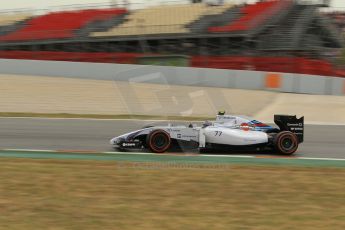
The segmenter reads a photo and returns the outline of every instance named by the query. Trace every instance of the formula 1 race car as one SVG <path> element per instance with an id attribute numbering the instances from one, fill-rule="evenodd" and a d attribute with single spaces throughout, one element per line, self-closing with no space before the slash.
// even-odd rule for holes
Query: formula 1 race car
<path id="1" fill-rule="evenodd" d="M 206 121 L 200 126 L 191 124 L 188 126 L 174 126 L 170 124 L 165 126 L 148 126 L 136 131 L 132 132 L 113 138 L 110 142 L 115 149 L 122 151 L 133 149 L 147 149 L 155 153 L 163 153 L 175 147 L 181 147 L 186 146 L 197 149 L 201 152 L 254 151 L 271 151 L 286 155 L 290 155 L 296 152 L 300 143 L 304 141 L 304 116 L 298 119 L 296 116 L 278 115 L 274 115 L 274 121 L 279 128 L 276 128 L 245 116 L 237 116 L 225 115 L 225 113 L 220 113 L 213 122 Z"/>

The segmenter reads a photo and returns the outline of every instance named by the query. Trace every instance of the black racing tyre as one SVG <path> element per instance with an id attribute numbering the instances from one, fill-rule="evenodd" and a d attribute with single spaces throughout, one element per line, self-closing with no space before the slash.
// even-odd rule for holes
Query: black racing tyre
<path id="1" fill-rule="evenodd" d="M 210 149 L 206 148 L 199 148 L 199 153 L 203 154 L 210 153 Z"/>
<path id="2" fill-rule="evenodd" d="M 284 131 L 277 134 L 274 139 L 274 145 L 276 150 L 280 153 L 286 155 L 291 155 L 297 151 L 298 147 L 298 141 L 297 136 L 293 133 L 288 131 Z"/>
<path id="3" fill-rule="evenodd" d="M 163 153 L 167 151 L 170 148 L 171 144 L 171 140 L 170 136 L 166 131 L 158 129 L 159 130 L 153 130 L 147 137 L 146 142 L 147 146 L 152 152 L 157 153 Z"/>

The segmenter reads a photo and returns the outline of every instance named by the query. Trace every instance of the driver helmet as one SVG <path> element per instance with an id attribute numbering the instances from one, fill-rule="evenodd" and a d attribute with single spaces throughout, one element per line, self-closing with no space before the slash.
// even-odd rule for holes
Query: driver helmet
<path id="1" fill-rule="evenodd" d="M 218 110 L 218 115 L 223 116 L 224 116 L 226 112 L 224 111 L 226 110 L 220 110 L 219 112 Z"/>

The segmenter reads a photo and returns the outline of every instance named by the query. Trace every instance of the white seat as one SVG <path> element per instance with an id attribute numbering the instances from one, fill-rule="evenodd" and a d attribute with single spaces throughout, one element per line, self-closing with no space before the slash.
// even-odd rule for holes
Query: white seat
<path id="1" fill-rule="evenodd" d="M 23 14 L 0 14 L 0 26 L 5 26 L 13 24 L 17 22 L 22 21 L 31 17 L 33 15 L 27 14 L 21 13 Z"/>
<path id="2" fill-rule="evenodd" d="M 191 5 L 174 5 L 154 7 L 135 11 L 128 15 L 124 23 L 105 32 L 95 32 L 90 35 L 95 37 L 106 36 L 114 36 L 137 35 L 153 34 L 176 33 L 186 33 L 191 32 L 185 26 L 201 17 L 201 16 L 206 15 L 220 14 L 231 7 L 231 5 L 215 6 L 208 6 L 204 4 L 195 4 Z"/>

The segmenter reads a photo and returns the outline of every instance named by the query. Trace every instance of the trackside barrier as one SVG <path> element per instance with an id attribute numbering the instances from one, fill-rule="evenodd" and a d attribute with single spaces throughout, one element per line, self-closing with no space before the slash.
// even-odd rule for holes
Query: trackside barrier
<path id="1" fill-rule="evenodd" d="M 281 88 L 282 80 L 282 75 L 279 73 L 267 73 L 265 79 L 265 88 L 269 89 L 276 90 Z"/>
<path id="2" fill-rule="evenodd" d="M 290 73 L 294 73 L 314 75 L 331 76 L 345 77 L 345 71 L 335 68 L 328 60 L 312 59 L 304 57 L 285 57 L 245 56 L 194 56 L 174 55 L 148 54 L 128 52 L 74 52 L 52 51 L 17 51 L 0 51 L 0 58 L 4 59 L 27 60 L 59 61 L 105 63 L 149 65 L 172 66 L 178 66 L 182 67 L 186 66 L 198 68 L 228 69 L 233 70 L 243 70 L 268 71 Z"/>
<path id="3" fill-rule="evenodd" d="M 73 62 L 51 61 L 21 60 L 5 59 L 0 59 L 0 74 L 8 74 L 28 76 L 41 76 L 103 80 L 111 80 L 135 82 L 195 86 L 215 87 L 260 90 L 270 90 L 283 92 L 328 95 L 345 95 L 345 78 L 314 75 L 284 73 L 257 71 L 235 70 L 215 69 L 184 67 L 156 66 L 119 64 L 91 63 Z"/>

